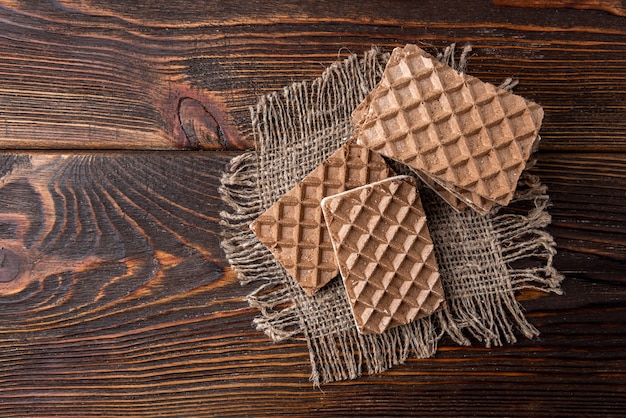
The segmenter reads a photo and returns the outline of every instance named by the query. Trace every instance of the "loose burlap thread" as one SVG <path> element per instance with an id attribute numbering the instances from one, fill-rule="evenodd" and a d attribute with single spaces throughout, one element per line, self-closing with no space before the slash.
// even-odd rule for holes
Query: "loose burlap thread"
<path id="1" fill-rule="evenodd" d="M 276 342 L 289 338 L 303 338 L 308 344 L 312 369 L 311 380 L 314 385 L 359 377 L 363 372 L 378 373 L 403 362 L 411 355 L 422 358 L 433 356 L 443 335 L 448 335 L 458 344 L 469 345 L 472 337 L 489 347 L 516 342 L 516 329 L 528 338 L 538 335 L 537 329 L 527 321 L 514 295 L 515 291 L 526 288 L 559 293 L 562 276 L 551 266 L 555 250 L 553 238 L 544 230 L 550 221 L 546 188 L 533 175 L 523 173 L 514 201 L 529 209 L 524 213 L 492 211 L 488 216 L 481 216 L 469 210 L 459 214 L 425 186 L 420 189 L 446 295 L 446 308 L 429 317 L 390 330 L 380 335 L 362 335 L 358 333 L 341 279 L 336 278 L 313 296 L 308 296 L 249 229 L 248 225 L 349 138 L 352 132 L 351 113 L 379 81 L 389 56 L 373 48 L 360 59 L 355 55 L 331 66 L 318 78 L 311 82 L 295 83 L 278 92 L 263 96 L 251 111 L 253 129 L 257 143 L 257 149 L 233 158 L 228 171 L 223 175 L 220 193 L 230 208 L 222 213 L 223 239 L 222 246 L 233 269 L 237 272 L 242 283 L 256 282 L 258 288 L 246 298 L 250 305 L 259 309 L 260 314 L 253 323 Z M 465 48 L 456 63 L 453 45 L 437 58 L 461 71 L 464 67 L 469 48 Z M 513 87 L 509 79 L 505 87 Z"/>

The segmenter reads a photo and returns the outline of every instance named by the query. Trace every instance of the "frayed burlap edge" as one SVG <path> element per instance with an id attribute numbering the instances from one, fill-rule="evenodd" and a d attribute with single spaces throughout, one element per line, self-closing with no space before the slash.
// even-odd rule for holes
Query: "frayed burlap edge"
<path id="1" fill-rule="evenodd" d="M 474 266 L 470 260 L 465 266 L 461 274 L 458 270 L 452 275 L 446 275 L 447 262 L 440 262 L 446 295 L 447 308 L 439 314 L 439 323 L 445 332 L 458 343 L 464 345 L 470 344 L 467 334 L 484 343 L 486 347 L 497 346 L 518 341 L 515 335 L 516 329 L 528 338 L 536 337 L 540 333 L 524 316 L 522 307 L 515 298 L 515 292 L 526 289 L 561 294 L 560 285 L 563 278 L 553 266 L 553 258 L 556 253 L 554 239 L 545 229 L 550 223 L 551 219 L 547 211 L 549 201 L 546 188 L 537 177 L 525 172 L 521 178 L 512 205 L 532 206 L 525 214 L 513 214 L 497 209 L 484 218 L 469 211 L 448 216 L 446 220 L 474 218 L 470 221 L 474 226 L 470 230 L 492 231 L 484 237 L 490 236 L 482 244 L 494 248 L 486 262 Z M 458 232 L 461 225 L 434 226 L 436 251 L 441 259 L 454 234 Z M 506 277 L 506 280 L 491 282 L 490 277 Z M 468 278 L 480 280 L 468 285 Z M 518 264 L 526 267 L 512 267 Z"/>
<path id="2" fill-rule="evenodd" d="M 316 165 L 333 152 L 351 131 L 349 113 L 329 118 L 328 104 L 322 100 L 325 93 L 342 94 L 345 88 L 344 69 L 359 67 L 361 92 L 356 95 L 354 105 L 375 85 L 388 56 L 372 49 L 361 61 L 354 56 L 329 68 L 320 78 L 311 83 L 297 83 L 284 89 L 282 95 L 277 93 L 263 97 L 252 111 L 254 129 L 260 144 L 258 149 L 233 158 L 228 172 L 223 175 L 220 192 L 229 209 L 221 214 L 224 231 L 223 248 L 229 261 L 242 283 L 257 282 L 258 288 L 247 297 L 249 304 L 260 310 L 261 315 L 255 319 L 255 325 L 275 341 L 291 338 L 303 338 L 308 342 L 312 368 L 311 381 L 316 384 L 359 377 L 364 369 L 369 373 L 377 373 L 404 362 L 410 354 L 420 357 L 430 357 L 435 353 L 438 341 L 444 332 L 459 344 L 470 344 L 467 333 L 489 346 L 515 341 L 514 328 L 529 338 L 538 335 L 537 331 L 524 317 L 521 306 L 513 297 L 513 291 L 526 288 L 558 293 L 561 277 L 551 265 L 555 251 L 552 237 L 543 229 L 551 221 L 546 211 L 548 200 L 546 190 L 535 177 L 525 174 L 516 200 L 532 202 L 534 207 L 526 214 L 491 214 L 487 226 L 497 234 L 493 244 L 507 265 L 524 259 L 541 260 L 538 266 L 522 268 L 507 268 L 503 273 L 508 279 L 509 288 L 495 292 L 485 291 L 462 295 L 449 290 L 454 284 L 451 279 L 446 287 L 448 307 L 430 318 L 397 328 L 381 336 L 362 336 L 355 330 L 320 333 L 306 321 L 309 311 L 331 303 L 347 306 L 347 301 L 325 300 L 324 295 L 304 300 L 295 283 L 286 283 L 290 278 L 248 228 L 249 223 Z M 300 167 L 300 171 L 281 181 L 283 188 L 268 199 L 266 193 L 261 193 L 259 164 L 267 164 L 259 155 L 265 152 L 263 139 L 276 133 L 303 135 L 288 142 L 300 148 L 295 154 L 302 153 L 302 140 L 314 135 L 315 146 L 324 151 L 306 164 L 287 162 Z M 341 137 L 326 138 L 325 127 L 340 125 Z M 328 286 L 337 288 L 325 293 L 335 299 L 341 292 L 341 283 L 337 280 Z M 454 65 L 454 48 L 450 48 L 438 58 Z M 326 109 L 321 121 L 306 115 L 315 112 L 321 107 Z M 469 48 L 465 48 L 456 67 L 464 66 Z M 294 108 L 294 96 L 298 105 Z"/>

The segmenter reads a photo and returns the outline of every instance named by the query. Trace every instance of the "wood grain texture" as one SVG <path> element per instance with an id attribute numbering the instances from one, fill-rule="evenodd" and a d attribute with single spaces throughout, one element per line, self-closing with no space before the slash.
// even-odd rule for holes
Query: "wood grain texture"
<path id="1" fill-rule="evenodd" d="M 280 89 L 288 83 L 316 78 L 329 64 L 351 52 L 362 53 L 375 44 L 386 50 L 410 42 L 420 42 L 432 52 L 455 41 L 473 43 L 475 54 L 470 60 L 469 73 L 498 84 L 506 77 L 518 77 L 521 81 L 518 92 L 538 101 L 546 108 L 543 149 L 548 150 L 626 151 L 626 26 L 624 18 L 594 11 L 521 9 L 495 6 L 489 1 L 450 1 L 443 7 L 438 1 L 341 2 L 318 1 L 299 4 L 270 1 L 260 4 L 239 0 L 226 3 L 207 0 L 189 2 L 152 0 L 131 7 L 124 1 L 61 0 L 46 2 L 3 0 L 0 7 L 0 149 L 160 149 L 191 148 L 202 149 L 237 148 L 252 146 L 248 109 L 261 94 Z"/>
<path id="2" fill-rule="evenodd" d="M 529 0 L 494 0 L 494 4 L 501 6 L 528 7 L 535 8 L 572 8 L 584 10 L 601 10 L 620 16 L 626 16 L 626 3 L 622 0 Z"/>
<path id="3" fill-rule="evenodd" d="M 626 215 L 626 154 L 598 154 L 542 153 L 534 170 L 548 185 L 553 202 L 551 231 L 558 242 L 557 266 L 565 273 L 564 296 L 521 295 L 529 319 L 542 333 L 538 340 L 522 339 L 515 345 L 489 349 L 459 347 L 446 339 L 434 359 L 413 360 L 384 374 L 324 386 L 321 391 L 310 387 L 308 350 L 302 341 L 274 344 L 250 326 L 255 313 L 243 299 L 253 286 L 241 287 L 225 263 L 219 245 L 218 213 L 223 207 L 217 192 L 219 176 L 232 153 L 8 153 L 0 157 L 0 247 L 15 253 L 21 272 L 11 280 L 0 280 L 0 416 L 275 416 L 283 414 L 330 416 L 424 415 L 429 416 L 501 416 L 505 407 L 507 416 L 618 416 L 626 410 L 626 263 L 624 219 Z"/>
<path id="4" fill-rule="evenodd" d="M 600 11 L 561 10 L 497 7 L 489 1 L 374 1 L 316 2 L 181 1 L 63 0 L 48 1 L 0 0 L 0 150 L 0 272 L 0 417 L 259 416 L 391 416 L 623 416 L 626 409 L 626 51 L 626 19 Z M 533 170 L 548 185 L 553 202 L 551 231 L 559 245 L 555 265 L 566 274 L 563 296 L 520 293 L 529 320 L 542 331 L 539 339 L 493 349 L 459 347 L 446 339 L 434 359 L 413 360 L 382 375 L 311 388 L 309 354 L 303 340 L 274 344 L 250 324 L 256 313 L 244 300 L 254 285 L 240 286 L 220 250 L 218 178 L 234 152 L 174 152 L 179 149 L 238 149 L 252 146 L 249 108 L 262 94 L 282 89 L 286 84 L 318 77 L 326 66 L 352 52 L 361 53 L 376 44 L 386 50 L 416 40 L 432 53 L 455 41 L 474 44 L 468 72 L 494 84 L 511 75 L 521 81 L 516 91 L 541 103 L 546 111 L 539 162 Z"/>

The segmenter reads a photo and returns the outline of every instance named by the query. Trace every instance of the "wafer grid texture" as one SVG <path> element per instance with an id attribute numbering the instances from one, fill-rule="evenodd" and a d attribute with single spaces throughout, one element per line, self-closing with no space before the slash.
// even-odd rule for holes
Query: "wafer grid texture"
<path id="1" fill-rule="evenodd" d="M 331 242 L 320 205 L 321 198 L 388 177 L 391 170 L 380 155 L 350 141 L 336 151 L 323 163 L 316 168 L 251 224 L 251 228 L 263 244 L 267 246 L 293 278 L 310 296 L 339 274 Z"/>
<path id="2" fill-rule="evenodd" d="M 390 328 L 407 323 L 430 314 L 443 303 L 443 290 L 439 275 L 432 242 L 428 229 L 424 212 L 414 180 L 406 176 L 394 177 L 325 198 L 322 202 L 323 208 L 356 324 L 361 333 L 381 333 Z"/>
<path id="3" fill-rule="evenodd" d="M 394 50 L 381 81 L 359 108 L 354 113 L 358 134 L 358 142 L 438 179 L 445 184 L 453 184 L 503 205 L 509 202 L 535 142 L 544 112 L 540 106 L 521 97 L 445 66 L 413 44 Z"/>

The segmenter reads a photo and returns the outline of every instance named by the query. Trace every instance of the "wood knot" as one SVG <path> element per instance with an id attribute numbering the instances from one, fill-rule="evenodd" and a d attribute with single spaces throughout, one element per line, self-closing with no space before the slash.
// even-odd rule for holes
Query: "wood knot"
<path id="1" fill-rule="evenodd" d="M 0 248 L 0 282 L 5 283 L 9 282 L 13 280 L 17 277 L 20 270 L 20 260 L 18 256 L 14 253 L 8 249 Z"/>
<path id="2" fill-rule="evenodd" d="M 180 99 L 178 111 L 180 125 L 183 130 L 188 142 L 188 148 L 195 149 L 220 149 L 225 147 L 225 138 L 220 126 L 216 119 L 206 108 L 202 103 L 195 99 L 189 97 Z"/>
<path id="3" fill-rule="evenodd" d="M 198 89 L 186 83 L 168 83 L 168 89 L 157 106 L 162 115 L 165 132 L 176 148 L 183 149 L 208 150 L 235 149 L 243 149 L 251 147 L 251 143 L 241 137 L 227 106 L 216 96 L 209 91 Z"/>

